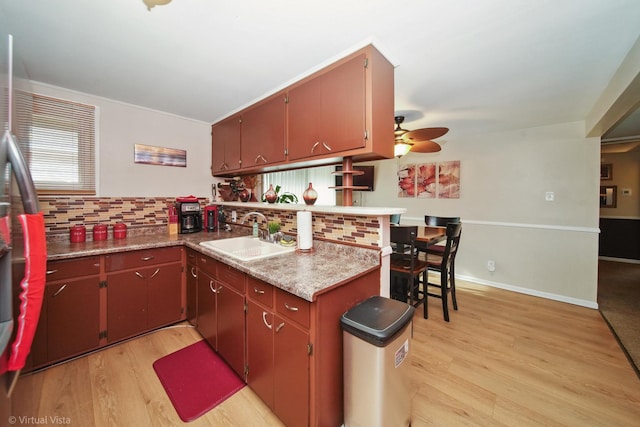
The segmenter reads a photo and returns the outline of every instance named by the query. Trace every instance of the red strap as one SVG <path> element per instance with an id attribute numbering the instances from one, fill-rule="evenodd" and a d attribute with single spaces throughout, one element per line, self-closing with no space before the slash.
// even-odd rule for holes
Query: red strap
<path id="1" fill-rule="evenodd" d="M 17 216 L 23 228 L 24 240 L 25 274 L 21 284 L 22 291 L 19 296 L 20 300 L 20 309 L 17 323 L 16 336 L 12 346 L 8 366 L 8 370 L 15 371 L 23 368 L 27 357 L 30 351 L 34 335 L 38 324 L 43 298 L 46 276 L 46 262 L 47 258 L 45 233 L 43 212 L 35 214 L 25 214 Z"/>

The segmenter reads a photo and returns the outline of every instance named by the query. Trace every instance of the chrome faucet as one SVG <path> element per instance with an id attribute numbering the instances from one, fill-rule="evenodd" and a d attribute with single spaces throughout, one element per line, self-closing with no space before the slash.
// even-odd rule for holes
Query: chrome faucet
<path id="1" fill-rule="evenodd" d="M 259 235 L 259 239 L 264 240 L 268 239 L 267 238 L 268 232 L 266 229 L 267 223 L 268 222 L 266 217 L 261 213 L 259 212 L 253 211 L 244 215 L 241 219 L 241 224 L 244 224 L 247 219 L 252 215 L 256 216 L 260 218 L 264 221 L 265 225 L 265 230 L 259 229 L 258 231 Z"/>

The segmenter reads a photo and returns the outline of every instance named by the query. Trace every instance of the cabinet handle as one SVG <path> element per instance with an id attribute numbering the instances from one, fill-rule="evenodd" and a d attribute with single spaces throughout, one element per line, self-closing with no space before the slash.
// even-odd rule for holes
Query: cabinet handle
<path id="1" fill-rule="evenodd" d="M 322 144 L 326 150 L 331 151 L 332 151 L 331 145 L 330 147 L 326 142 L 322 142 Z"/>
<path id="2" fill-rule="evenodd" d="M 257 295 L 261 295 L 265 293 L 265 291 L 254 287 L 254 293 L 259 294 Z"/>
<path id="3" fill-rule="evenodd" d="M 193 266 L 191 269 L 191 273 L 192 277 L 197 278 L 197 273 L 196 275 L 195 269 Z"/>
<path id="4" fill-rule="evenodd" d="M 218 292 L 218 290 L 214 289 L 213 284 L 214 284 L 212 280 L 210 280 L 209 287 L 212 292 L 217 294 Z"/>
<path id="5" fill-rule="evenodd" d="M 283 323 L 280 324 L 276 327 L 275 332 L 278 333 L 285 325 L 284 321 Z"/>
<path id="6" fill-rule="evenodd" d="M 297 312 L 299 309 L 299 308 L 291 306 L 290 306 L 286 303 L 284 304 L 286 309 L 293 312 Z"/>
<path id="7" fill-rule="evenodd" d="M 154 256 L 148 256 L 146 257 L 142 257 L 141 260 L 144 261 L 149 261 L 154 259 Z"/>
<path id="8" fill-rule="evenodd" d="M 260 155 L 257 155 L 254 161 L 255 164 L 259 164 L 258 163 L 260 159 L 263 163 L 268 163 L 268 161 L 262 154 L 258 154 Z"/>
<path id="9" fill-rule="evenodd" d="M 57 296 L 66 288 L 67 284 L 63 284 L 53 295 L 52 297 L 56 297 Z"/>
<path id="10" fill-rule="evenodd" d="M 151 276 L 150 278 L 153 278 L 154 277 L 159 273 L 160 269 L 161 268 L 157 268 Z"/>
<path id="11" fill-rule="evenodd" d="M 46 271 L 46 275 L 57 273 L 59 271 L 56 269 L 54 270 L 48 270 Z"/>
<path id="12" fill-rule="evenodd" d="M 317 142 L 315 142 L 311 149 L 311 153 L 313 153 L 315 149 L 320 143 L 318 140 Z"/>
<path id="13" fill-rule="evenodd" d="M 263 322 L 268 329 L 272 329 L 272 325 L 268 323 L 266 317 L 267 313 L 263 311 L 262 315 L 263 321 Z"/>
<path id="14" fill-rule="evenodd" d="M 140 278 L 145 279 L 145 278 L 142 274 L 137 271 L 134 273 Z"/>

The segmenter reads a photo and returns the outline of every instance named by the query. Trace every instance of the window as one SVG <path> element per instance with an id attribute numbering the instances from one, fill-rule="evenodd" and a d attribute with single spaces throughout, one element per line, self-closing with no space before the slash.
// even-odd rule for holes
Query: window
<path id="1" fill-rule="evenodd" d="M 16 97 L 17 134 L 21 149 L 32 175 L 38 193 L 59 194 L 78 194 L 95 195 L 95 107 L 59 99 L 19 91 Z"/>
<path id="2" fill-rule="evenodd" d="M 327 187 L 335 186 L 335 176 L 331 173 L 335 170 L 335 166 L 324 166 L 319 167 L 280 172 L 265 173 L 262 178 L 263 194 L 268 190 L 269 184 L 273 184 L 274 190 L 278 184 L 281 186 L 280 194 L 287 192 L 295 194 L 298 198 L 300 203 L 305 203 L 301 196 L 307 188 L 309 183 L 312 183 L 314 188 L 318 194 L 317 205 L 328 205 L 333 206 L 336 202 L 336 195 L 335 190 Z"/>

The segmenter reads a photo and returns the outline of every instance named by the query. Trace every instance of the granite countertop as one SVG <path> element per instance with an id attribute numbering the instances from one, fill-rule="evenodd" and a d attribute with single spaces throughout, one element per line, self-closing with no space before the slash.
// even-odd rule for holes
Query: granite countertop
<path id="1" fill-rule="evenodd" d="M 183 245 L 224 263 L 304 299 L 312 302 L 320 294 L 380 267 L 380 250 L 376 248 L 363 248 L 322 241 L 314 240 L 314 251 L 310 253 L 291 252 L 271 257 L 245 262 L 224 256 L 199 244 L 203 241 L 250 235 L 250 228 L 236 227 L 231 231 L 203 232 L 188 234 L 169 235 L 165 233 L 158 233 L 128 236 L 124 239 L 111 239 L 94 242 L 72 243 L 66 241 L 47 242 L 48 260 L 52 261 L 87 256 L 163 247 Z"/>

